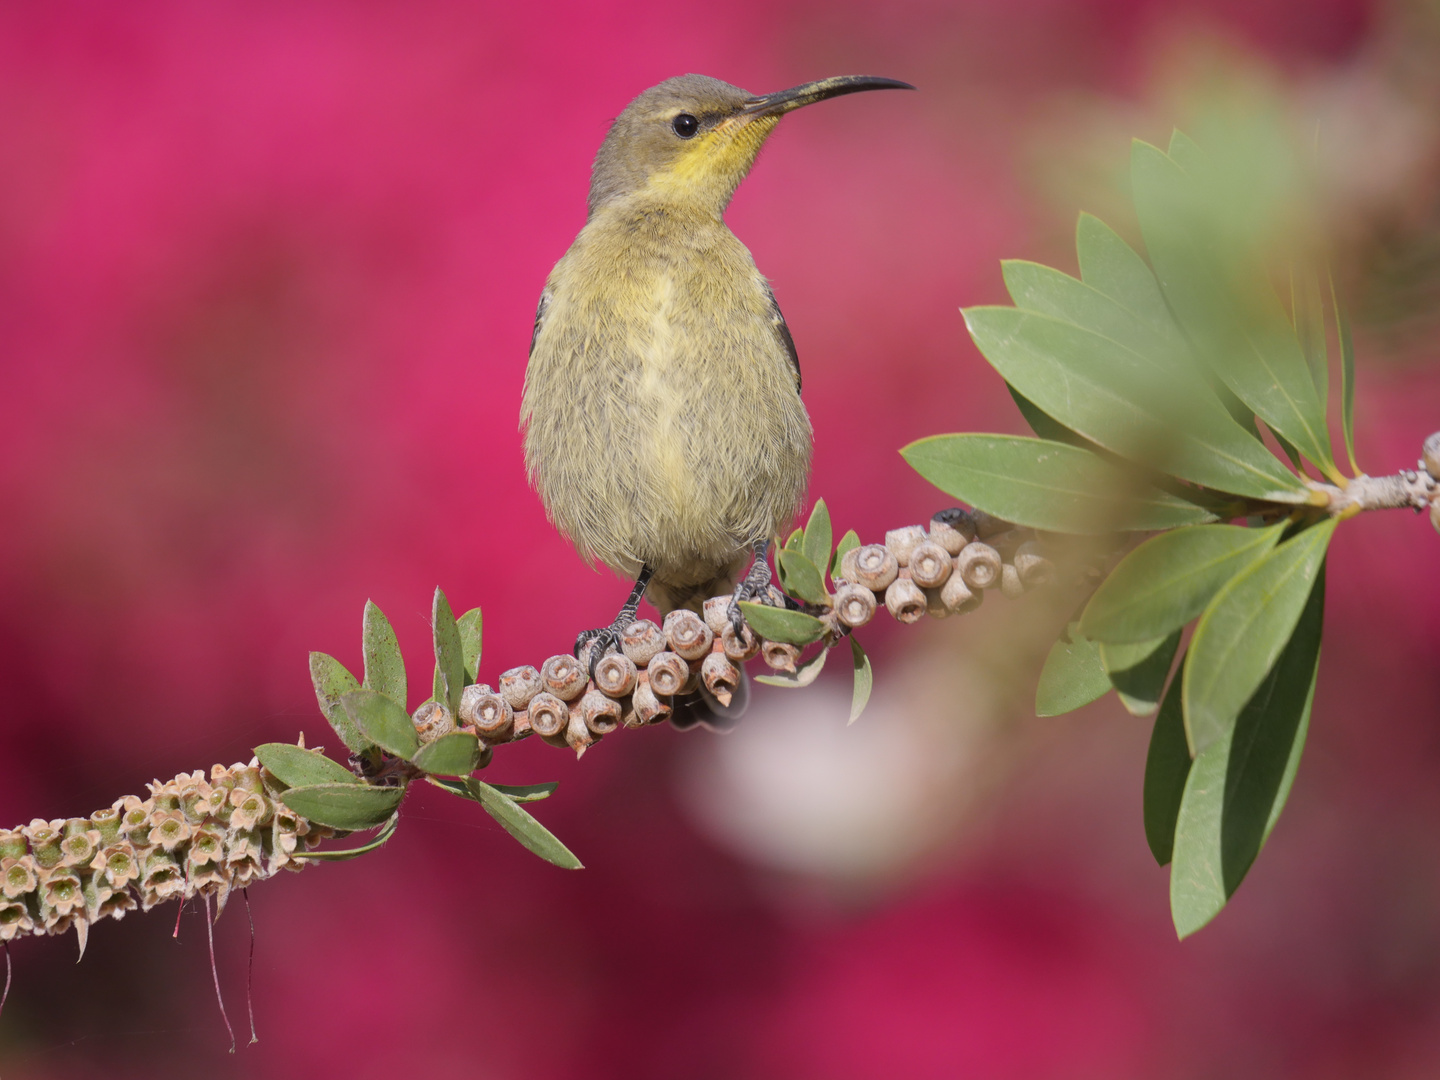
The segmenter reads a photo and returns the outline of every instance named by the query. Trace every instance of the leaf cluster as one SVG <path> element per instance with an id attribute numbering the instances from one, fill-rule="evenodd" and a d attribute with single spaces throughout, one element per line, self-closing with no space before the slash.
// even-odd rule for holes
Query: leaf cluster
<path id="1" fill-rule="evenodd" d="M 1006 261 L 1003 276 L 1014 305 L 965 309 L 966 325 L 984 357 L 1004 378 L 1034 437 L 959 433 L 920 440 L 901 451 L 913 467 L 950 495 L 1010 522 L 1056 533 L 1154 535 L 1133 547 L 1084 604 L 1046 660 L 1036 695 L 1039 715 L 1068 713 L 1113 689 L 1131 713 L 1156 716 L 1144 782 L 1144 825 L 1157 862 L 1171 865 L 1171 913 L 1182 938 L 1220 912 L 1252 864 L 1286 802 L 1307 734 L 1321 641 L 1326 553 L 1339 519 L 1327 515 L 1319 483 L 1346 486 L 1331 444 L 1329 326 L 1338 344 L 1339 424 L 1353 473 L 1353 354 L 1348 327 L 1327 279 L 1300 262 L 1288 266 L 1289 305 L 1276 290 L 1274 269 L 1237 224 L 1245 216 L 1203 152 L 1178 130 L 1166 151 L 1139 141 L 1133 145 L 1130 183 L 1148 261 L 1102 221 L 1082 214 L 1077 229 L 1078 278 L 1032 262 Z"/>

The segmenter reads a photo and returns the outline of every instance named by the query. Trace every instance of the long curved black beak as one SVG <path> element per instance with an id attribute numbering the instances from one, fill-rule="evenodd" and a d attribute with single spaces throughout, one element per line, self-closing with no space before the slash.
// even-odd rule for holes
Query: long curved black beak
<path id="1" fill-rule="evenodd" d="M 897 80 L 871 76 L 838 76 L 807 83 L 788 89 L 751 99 L 742 106 L 741 114 L 750 117 L 777 115 L 829 98 L 857 92 L 886 89 L 916 89 L 913 85 Z"/>

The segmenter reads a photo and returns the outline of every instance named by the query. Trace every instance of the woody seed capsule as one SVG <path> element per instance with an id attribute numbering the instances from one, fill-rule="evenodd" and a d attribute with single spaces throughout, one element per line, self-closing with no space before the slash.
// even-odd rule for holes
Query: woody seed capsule
<path id="1" fill-rule="evenodd" d="M 621 715 L 621 708 L 618 702 L 606 696 L 597 689 L 591 689 L 582 696 L 579 703 L 581 716 L 588 730 L 597 735 L 609 734 L 618 727 Z"/>
<path id="2" fill-rule="evenodd" d="M 977 590 L 999 586 L 1002 570 L 1002 561 L 995 549 L 980 541 L 975 541 L 965 547 L 957 557 L 957 570 L 968 586 Z"/>
<path id="3" fill-rule="evenodd" d="M 653 657 L 666 648 L 665 636 L 660 627 L 648 620 L 637 620 L 626 627 L 622 634 L 621 647 L 624 654 L 639 667 L 645 667 Z"/>
<path id="4" fill-rule="evenodd" d="M 977 538 L 982 541 L 1012 528 L 1010 524 L 979 509 L 972 511 L 972 517 L 975 525 Z"/>
<path id="5" fill-rule="evenodd" d="M 594 676 L 597 688 L 605 694 L 617 698 L 627 695 L 633 690 L 638 676 L 636 664 L 627 656 L 623 654 L 608 654 L 597 664 Z"/>
<path id="6" fill-rule="evenodd" d="M 930 539 L 939 544 L 953 557 L 967 544 L 975 539 L 975 526 L 971 517 L 966 511 L 957 508 L 937 513 L 932 519 L 929 526 Z"/>
<path id="7" fill-rule="evenodd" d="M 899 566 L 904 567 L 909 565 L 912 553 L 917 546 L 925 541 L 925 530 L 920 526 L 908 526 L 898 529 L 887 531 L 885 538 L 885 547 L 895 555 Z"/>
<path id="8" fill-rule="evenodd" d="M 652 658 L 647 666 L 650 686 L 657 696 L 669 697 L 681 692 L 689 680 L 690 672 L 688 663 L 674 652 L 665 651 L 657 654 Z"/>
<path id="9" fill-rule="evenodd" d="M 677 609 L 666 615 L 664 622 L 664 632 L 671 650 L 687 660 L 702 659 L 710 650 L 715 635 L 698 615 L 687 609 Z"/>
<path id="10" fill-rule="evenodd" d="M 877 606 L 875 595 L 868 588 L 845 581 L 835 593 L 835 610 L 838 618 L 845 626 L 856 627 L 864 625 L 873 617 Z"/>
<path id="11" fill-rule="evenodd" d="M 882 592 L 896 579 L 899 569 L 898 560 L 894 553 L 884 546 L 871 544 L 856 549 L 855 568 L 855 581 L 875 592 Z"/>
<path id="12" fill-rule="evenodd" d="M 842 556 L 838 568 L 838 580 L 844 580 L 853 583 L 859 583 L 856 574 L 856 569 L 859 546 L 850 549 Z"/>
<path id="13" fill-rule="evenodd" d="M 761 654 L 764 661 L 770 668 L 794 674 L 801 651 L 799 647 L 789 643 L 767 640 L 762 645 Z"/>
<path id="14" fill-rule="evenodd" d="M 1007 598 L 1014 599 L 1018 598 L 1024 594 L 1025 590 L 1016 567 L 1011 563 L 1003 564 L 1001 583 L 1001 591 Z"/>
<path id="15" fill-rule="evenodd" d="M 1424 442 L 1422 452 L 1425 469 L 1433 479 L 1440 482 L 1440 431 L 1430 435 Z M 1432 521 L 1433 517 L 1433 503 L 1432 505 Z"/>
<path id="16" fill-rule="evenodd" d="M 588 676 L 586 669 L 575 657 L 567 654 L 557 654 L 546 660 L 541 670 L 541 678 L 546 690 L 562 700 L 568 702 L 580 696 L 584 689 Z"/>
<path id="17" fill-rule="evenodd" d="M 635 717 L 639 724 L 652 724 L 662 722 L 670 716 L 672 711 L 671 706 L 660 701 L 650 685 L 647 673 L 641 673 L 632 697 L 632 706 Z"/>
<path id="18" fill-rule="evenodd" d="M 499 693 L 512 708 L 517 711 L 525 709 L 533 698 L 543 687 L 539 673 L 533 666 L 525 665 L 504 671 L 499 678 Z"/>
<path id="19" fill-rule="evenodd" d="M 722 705 L 729 705 L 741 679 L 741 671 L 721 652 L 713 652 L 704 659 L 702 666 L 702 678 L 706 687 Z"/>
<path id="20" fill-rule="evenodd" d="M 455 730 L 454 721 L 448 709 L 437 701 L 428 701 L 419 706 L 412 717 L 412 723 L 422 743 L 428 743 Z"/>
<path id="21" fill-rule="evenodd" d="M 728 610 L 732 597 L 723 595 L 709 598 L 703 603 L 703 617 L 706 624 L 714 635 L 718 636 L 729 622 Z"/>
<path id="22" fill-rule="evenodd" d="M 534 732 L 544 737 L 555 737 L 564 732 L 569 723 L 569 706 L 562 700 L 549 692 L 540 692 L 533 697 L 528 708 L 529 725 Z"/>
<path id="23" fill-rule="evenodd" d="M 564 743 L 576 752 L 577 757 L 582 756 L 587 748 L 598 740 L 599 736 L 593 735 L 587 726 L 584 719 L 580 701 L 571 703 L 567 726 L 563 739 Z"/>
<path id="24" fill-rule="evenodd" d="M 941 601 L 952 614 L 963 614 L 978 608 L 984 600 L 984 592 L 977 590 L 972 592 L 961 573 L 954 573 L 940 590 Z"/>
<path id="25" fill-rule="evenodd" d="M 722 647 L 726 656 L 734 662 L 741 663 L 753 657 L 760 651 L 760 641 L 748 624 L 743 625 L 738 635 L 732 624 L 726 624 L 721 635 Z"/>
<path id="26" fill-rule="evenodd" d="M 923 588 L 936 588 L 942 585 L 951 574 L 953 569 L 952 557 L 943 547 L 933 541 L 926 541 L 917 545 L 911 553 L 909 562 L 910 576 L 915 583 Z"/>
<path id="27" fill-rule="evenodd" d="M 898 578 L 886 589 L 885 596 L 886 607 L 897 620 L 903 623 L 914 623 L 926 613 L 927 601 L 923 591 L 909 578 Z"/>
<path id="28" fill-rule="evenodd" d="M 470 725 L 489 742 L 503 741 L 513 728 L 514 712 L 511 706 L 501 695 L 494 693 L 487 684 L 473 684 L 466 687 L 462 695 L 459 713 L 462 722 Z"/>
<path id="29" fill-rule="evenodd" d="M 1440 499 L 1430 502 L 1429 515 L 1433 527 L 1440 533 Z"/>
<path id="30" fill-rule="evenodd" d="M 1019 545 L 1012 560 L 1026 589 L 1047 584 L 1055 578 L 1055 568 L 1053 562 L 1040 553 L 1040 545 L 1035 541 L 1028 541 Z"/>

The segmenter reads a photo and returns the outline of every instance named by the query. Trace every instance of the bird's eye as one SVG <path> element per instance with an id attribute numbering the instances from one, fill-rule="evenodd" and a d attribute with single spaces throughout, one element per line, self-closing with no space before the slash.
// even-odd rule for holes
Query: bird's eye
<path id="1" fill-rule="evenodd" d="M 698 130 L 699 124 L 695 116 L 687 113 L 680 113 L 672 121 L 672 128 L 677 136 L 684 139 L 689 139 L 695 136 Z"/>

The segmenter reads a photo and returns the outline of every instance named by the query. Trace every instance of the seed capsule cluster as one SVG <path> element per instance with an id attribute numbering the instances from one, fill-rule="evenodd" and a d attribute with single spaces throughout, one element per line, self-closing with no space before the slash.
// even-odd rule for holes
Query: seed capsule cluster
<path id="1" fill-rule="evenodd" d="M 926 615 L 938 618 L 973 611 L 981 605 L 986 591 L 995 589 L 1012 598 L 1055 579 L 1056 568 L 1031 530 L 1017 529 L 979 512 L 948 510 L 937 514 L 927 526 L 911 526 L 887 532 L 884 544 L 865 545 L 849 550 L 841 561 L 834 603 L 836 618 L 847 627 L 854 628 L 869 622 L 881 604 L 900 622 L 911 623 Z"/>
<path id="2" fill-rule="evenodd" d="M 127 796 L 85 818 L 33 820 L 26 827 L 0 831 L 0 943 L 27 933 L 52 936 L 75 929 L 83 952 L 90 923 L 137 909 L 144 911 L 172 899 L 214 895 L 221 910 L 231 890 L 270 877 L 281 869 L 300 870 L 305 864 L 295 854 L 338 833 L 295 814 L 276 797 L 283 787 L 253 759 L 248 765 L 214 766 L 208 778 L 200 771 L 149 784 L 149 798 Z"/>

